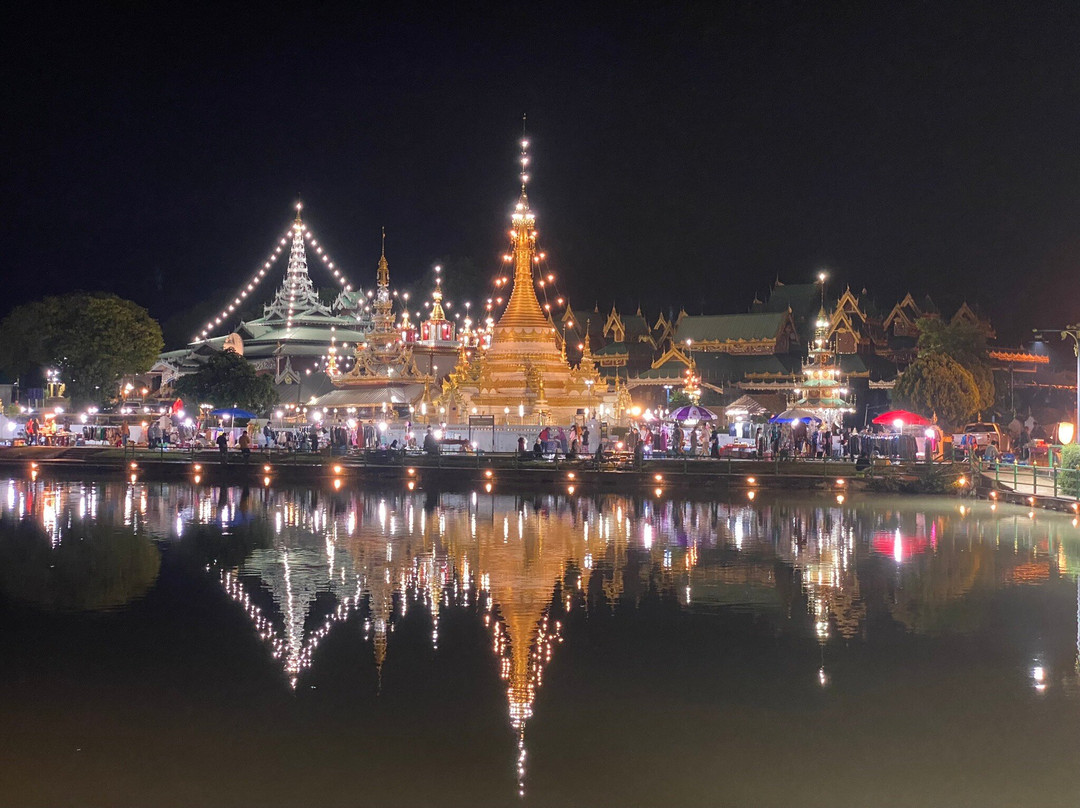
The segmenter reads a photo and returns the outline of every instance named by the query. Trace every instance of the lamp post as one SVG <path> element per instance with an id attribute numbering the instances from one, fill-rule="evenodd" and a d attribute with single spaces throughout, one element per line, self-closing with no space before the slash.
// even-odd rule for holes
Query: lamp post
<path id="1" fill-rule="evenodd" d="M 1077 371 L 1075 422 L 1077 428 L 1072 438 L 1080 443 L 1080 324 L 1071 324 L 1059 330 L 1061 340 L 1071 338 L 1074 344 L 1073 348 L 1076 359 L 1076 373 Z M 1033 333 L 1037 339 L 1041 339 L 1044 333 L 1051 330 L 1034 329 Z"/>

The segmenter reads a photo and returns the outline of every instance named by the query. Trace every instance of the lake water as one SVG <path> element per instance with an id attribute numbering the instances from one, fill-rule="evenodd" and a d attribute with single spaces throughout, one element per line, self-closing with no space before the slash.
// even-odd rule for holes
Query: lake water
<path id="1" fill-rule="evenodd" d="M 643 496 L 404 491 L 200 487 L 187 484 L 0 480 L 0 804 L 16 806 L 351 806 L 384 805 L 666 806 L 1075 805 L 1080 795 L 1080 694 L 1077 572 L 1080 568 L 1080 530 L 1069 515 L 946 498 L 760 494 L 724 502 Z"/>

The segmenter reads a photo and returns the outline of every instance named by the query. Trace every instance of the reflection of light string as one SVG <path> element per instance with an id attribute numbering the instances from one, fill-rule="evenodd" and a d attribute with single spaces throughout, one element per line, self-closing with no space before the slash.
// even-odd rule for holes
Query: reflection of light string
<path id="1" fill-rule="evenodd" d="M 290 687 L 296 688 L 299 675 L 312 665 L 315 651 L 319 644 L 336 624 L 345 621 L 358 608 L 361 598 L 361 583 L 358 578 L 356 594 L 344 597 L 319 628 L 309 634 L 306 641 L 301 641 L 299 648 L 291 649 L 272 621 L 266 618 L 261 609 L 253 603 L 239 576 L 227 570 L 220 570 L 219 577 L 222 587 L 233 600 L 242 606 L 247 616 L 255 627 L 260 639 L 269 646 L 273 659 L 283 660 L 283 670 L 289 678 Z M 208 564 L 207 571 L 212 570 Z"/>

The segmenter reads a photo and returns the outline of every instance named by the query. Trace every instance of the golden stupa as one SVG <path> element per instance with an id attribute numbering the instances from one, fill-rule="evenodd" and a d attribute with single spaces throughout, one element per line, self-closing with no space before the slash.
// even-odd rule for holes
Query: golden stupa
<path id="1" fill-rule="evenodd" d="M 533 266 L 537 264 L 535 214 L 530 210 L 526 191 L 527 141 L 522 141 L 521 193 L 512 215 L 511 252 L 514 268 L 513 288 L 505 309 L 492 330 L 490 344 L 485 350 L 478 348 L 471 357 L 463 349 L 456 368 L 443 385 L 442 402 L 463 413 L 491 414 L 500 418 L 509 410 L 516 419 L 535 424 L 568 422 L 581 410 L 613 405 L 615 401 L 588 351 L 578 367 L 571 367 L 555 326 L 538 301 L 534 287 Z"/>

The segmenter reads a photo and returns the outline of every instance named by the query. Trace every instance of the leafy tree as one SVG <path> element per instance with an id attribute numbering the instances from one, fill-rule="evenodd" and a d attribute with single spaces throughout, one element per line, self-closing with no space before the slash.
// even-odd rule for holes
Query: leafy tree
<path id="1" fill-rule="evenodd" d="M 681 389 L 672 389 L 669 396 L 667 407 L 673 410 L 683 406 L 691 405 L 695 402 Z"/>
<path id="2" fill-rule="evenodd" d="M 955 359 L 948 355 L 935 351 L 921 351 L 913 363 L 900 375 L 892 392 L 893 401 L 898 405 L 914 410 L 935 413 L 944 426 L 951 427 L 961 425 L 980 408 L 980 394 L 977 384 L 971 373 Z"/>
<path id="3" fill-rule="evenodd" d="M 15 308 L 0 324 L 0 367 L 19 376 L 36 367 L 47 365 L 57 369 L 75 403 L 101 401 L 110 396 L 121 376 L 148 371 L 163 347 L 161 328 L 145 309 L 132 302 L 111 294 L 79 293 L 50 297 Z"/>
<path id="4" fill-rule="evenodd" d="M 277 393 L 269 376 L 258 374 L 250 363 L 230 349 L 211 354 L 206 363 L 196 372 L 182 377 L 173 384 L 174 393 L 192 404 L 209 403 L 217 407 L 229 407 L 236 406 L 256 412 L 266 411 L 277 402 Z"/>
<path id="5" fill-rule="evenodd" d="M 995 387 L 992 370 L 989 361 L 985 335 L 976 325 L 968 322 L 947 323 L 938 318 L 921 318 L 917 324 L 919 331 L 918 345 L 919 353 L 937 353 L 946 355 L 954 359 L 970 373 L 978 389 L 979 401 L 974 411 L 993 411 L 995 404 Z"/>

